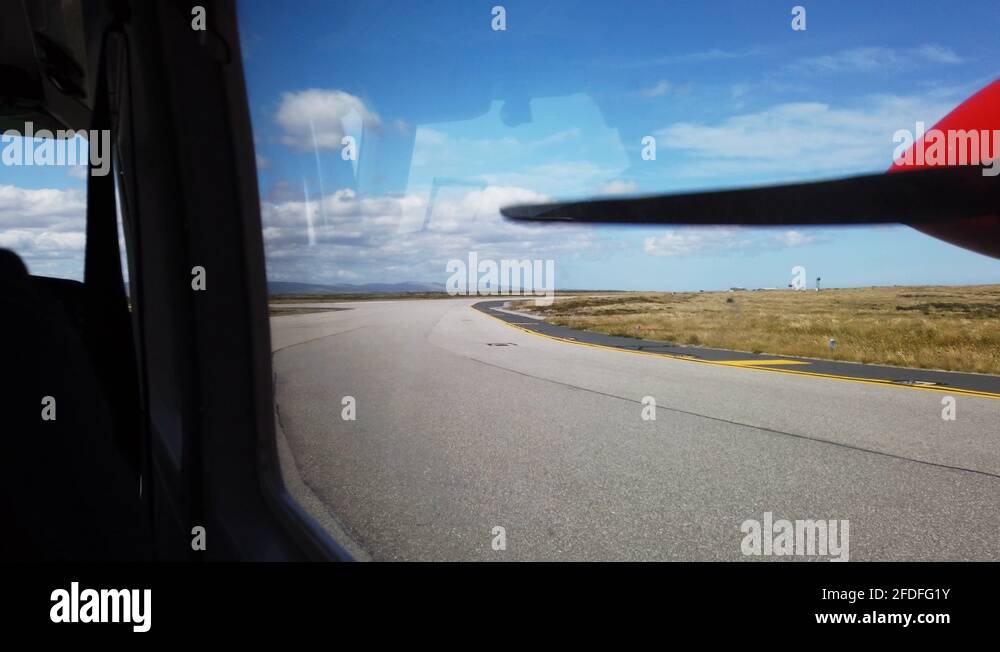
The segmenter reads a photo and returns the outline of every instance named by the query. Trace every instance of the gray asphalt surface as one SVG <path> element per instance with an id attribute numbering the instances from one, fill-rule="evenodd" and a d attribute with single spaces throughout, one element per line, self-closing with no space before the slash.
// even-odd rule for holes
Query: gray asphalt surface
<path id="1" fill-rule="evenodd" d="M 956 420 L 942 420 L 942 392 L 703 364 L 559 342 L 515 329 L 472 308 L 473 299 L 330 303 L 350 310 L 271 318 L 283 466 L 291 489 L 358 557 L 380 560 L 715 560 L 812 559 L 816 557 L 744 557 L 740 524 L 748 518 L 850 520 L 850 560 L 1000 560 L 1000 400 L 956 395 Z M 342 396 L 356 398 L 357 421 L 342 421 Z M 656 398 L 656 420 L 642 420 L 642 398 Z M 493 550 L 494 526 L 506 529 L 506 550 Z"/>

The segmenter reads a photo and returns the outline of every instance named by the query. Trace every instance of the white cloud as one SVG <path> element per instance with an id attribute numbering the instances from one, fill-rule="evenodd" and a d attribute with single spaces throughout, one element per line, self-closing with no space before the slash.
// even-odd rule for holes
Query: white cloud
<path id="1" fill-rule="evenodd" d="M 660 236 L 647 237 L 644 241 L 644 250 L 648 255 L 666 257 L 675 257 L 701 255 L 714 255 L 738 253 L 752 253 L 765 250 L 804 246 L 821 241 L 816 235 L 807 234 L 796 230 L 788 230 L 777 234 L 767 229 L 750 229 L 732 226 L 718 226 L 716 227 L 697 227 L 669 229 Z"/>
<path id="2" fill-rule="evenodd" d="M 54 232 L 25 229 L 11 229 L 0 232 L 0 247 L 11 249 L 23 256 L 29 256 L 33 253 L 50 252 L 83 251 L 85 247 L 85 232 Z"/>
<path id="3" fill-rule="evenodd" d="M 741 51 L 733 51 L 714 48 L 707 50 L 694 52 L 666 55 L 648 59 L 614 62 L 607 64 L 619 68 L 639 68 L 643 67 L 708 62 L 727 61 L 756 56 L 764 51 L 760 48 L 753 48 Z"/>
<path id="4" fill-rule="evenodd" d="M 964 62 L 964 59 L 948 48 L 934 44 L 925 44 L 916 49 L 922 58 L 929 62 L 947 64 L 958 64 Z"/>
<path id="5" fill-rule="evenodd" d="M 820 73 L 865 72 L 873 72 L 918 67 L 925 64 L 959 64 L 964 60 L 951 49 L 935 44 L 924 44 L 915 48 L 900 50 L 882 47 L 861 47 L 842 50 L 832 54 L 802 59 L 789 66 L 793 71 L 812 74 Z"/>
<path id="6" fill-rule="evenodd" d="M 652 98 L 665 96 L 671 90 L 671 84 L 665 80 L 661 80 L 649 87 L 641 89 L 639 92 L 640 97 Z"/>
<path id="7" fill-rule="evenodd" d="M 56 228 L 63 230 L 68 227 L 80 229 L 83 225 L 86 209 L 86 200 L 83 192 L 76 190 L 42 189 L 26 189 L 11 185 L 0 185 L 0 228 L 22 226 Z"/>
<path id="8" fill-rule="evenodd" d="M 647 237 L 644 241 L 644 250 L 648 255 L 669 257 L 676 256 L 685 256 L 709 252 L 719 252 L 745 248 L 750 244 L 749 238 L 741 229 L 728 227 L 712 227 L 708 228 L 675 229 L 668 230 L 661 236 L 657 237 L 653 236 Z"/>
<path id="9" fill-rule="evenodd" d="M 797 230 L 788 230 L 774 236 L 774 240 L 780 245 L 787 247 L 804 246 L 818 241 L 815 235 L 808 234 Z"/>
<path id="10" fill-rule="evenodd" d="M 691 158 L 671 171 L 675 176 L 694 177 L 736 176 L 756 173 L 798 176 L 886 168 L 891 164 L 894 145 L 892 134 L 903 127 L 913 130 L 917 120 L 933 124 L 950 110 L 952 102 L 935 99 L 881 95 L 869 97 L 851 107 L 840 107 L 818 102 L 800 102 L 779 104 L 758 112 L 733 116 L 715 124 L 679 122 L 655 132 L 662 147 L 683 152 Z"/>
<path id="11" fill-rule="evenodd" d="M 460 195 L 436 199 L 425 228 L 424 221 L 428 215 L 427 194 L 412 193 L 398 196 L 361 196 L 346 188 L 308 202 L 300 199 L 261 203 L 269 279 L 323 282 L 351 279 L 361 282 L 413 280 L 445 282 L 447 260 L 466 257 L 470 251 L 478 251 L 481 258 L 575 258 L 584 252 L 601 250 L 592 228 L 568 226 L 561 229 L 543 225 L 528 225 L 502 220 L 498 208 L 510 204 L 548 201 L 549 197 L 520 187 L 491 185 L 480 189 L 465 189 Z M 311 215 L 315 244 L 309 245 L 308 224 Z M 322 201 L 327 220 L 324 224 L 320 205 Z"/>
<path id="12" fill-rule="evenodd" d="M 86 165 L 73 165 L 68 167 L 67 172 L 70 177 L 79 180 L 86 180 L 89 172 L 89 167 Z"/>
<path id="13" fill-rule="evenodd" d="M 27 189 L 9 185 L 0 185 L 0 247 L 13 250 L 25 261 L 31 273 L 69 278 L 80 278 L 82 274 L 83 253 L 85 246 L 85 222 L 86 204 L 84 192 L 76 190 L 40 189 Z"/>
<path id="14" fill-rule="evenodd" d="M 753 85 L 746 83 L 731 84 L 730 91 L 731 98 L 736 99 L 742 98 L 753 90 Z"/>
<path id="15" fill-rule="evenodd" d="M 628 180 L 613 180 L 604 184 L 600 187 L 599 194 L 604 195 L 626 195 L 634 193 L 637 189 L 637 185 L 634 181 Z"/>
<path id="16" fill-rule="evenodd" d="M 283 93 L 280 105 L 274 118 L 284 132 L 280 139 L 282 143 L 297 150 L 328 149 L 339 150 L 342 146 L 341 141 L 346 132 L 344 121 L 353 112 L 357 114 L 365 126 L 374 127 L 380 126 L 381 121 L 378 115 L 367 108 L 361 99 L 353 95 L 337 90 L 311 89 L 303 91 Z"/>

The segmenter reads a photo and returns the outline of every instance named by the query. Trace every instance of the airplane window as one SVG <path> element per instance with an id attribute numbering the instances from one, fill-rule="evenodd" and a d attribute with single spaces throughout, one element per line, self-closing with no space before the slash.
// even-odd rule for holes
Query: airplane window
<path id="1" fill-rule="evenodd" d="M 30 274 L 82 281 L 85 241 L 86 204 L 87 142 L 81 138 L 60 141 L 53 138 L 25 138 L 25 128 L 5 131 L 0 145 L 3 162 L 0 171 L 0 247 L 13 251 L 23 260 Z M 29 126 L 30 133 L 35 134 L 35 130 Z"/>
<path id="2" fill-rule="evenodd" d="M 995 439 L 1000 407 L 1000 261 L 924 219 L 934 197 L 913 201 L 906 175 L 884 175 L 930 129 L 994 78 L 996 69 L 971 45 L 994 34 L 957 16 L 879 22 L 853 8 L 815 8 L 822 36 L 780 3 L 515 3 L 243 3 L 239 26 L 254 134 L 269 293 L 278 444 L 285 481 L 300 502 L 357 558 L 383 560 L 746 560 L 765 554 L 751 534 L 775 519 L 824 521 L 823 555 L 868 560 L 1000 559 L 993 494 L 1000 465 Z M 872 210 L 883 190 L 910 199 L 912 211 L 883 219 Z M 802 201 L 794 184 L 877 176 L 816 189 L 825 199 Z M 673 193 L 705 193 L 657 204 L 630 200 Z M 780 186 L 734 198 L 709 191 Z"/>
<path id="3" fill-rule="evenodd" d="M 4 157 L 0 185 L 0 247 L 12 251 L 22 260 L 30 275 L 78 281 L 83 281 L 86 237 L 86 208 L 88 165 L 90 154 L 88 141 L 83 137 L 53 138 L 57 131 L 38 128 L 30 122 L 19 128 L 6 130 L 0 138 L 0 156 Z M 121 197 L 116 178 L 116 202 L 121 264 L 126 293 L 130 292 L 125 238 L 122 219 Z M 96 171 L 111 170 L 113 165 L 103 155 L 99 155 Z"/>

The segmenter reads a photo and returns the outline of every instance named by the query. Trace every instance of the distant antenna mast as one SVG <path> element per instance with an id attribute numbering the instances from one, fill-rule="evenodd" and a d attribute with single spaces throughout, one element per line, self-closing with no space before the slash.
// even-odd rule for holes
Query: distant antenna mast
<path id="1" fill-rule="evenodd" d="M 820 291 L 821 287 L 821 277 L 817 277 L 816 282 L 816 290 L 817 292 Z"/>

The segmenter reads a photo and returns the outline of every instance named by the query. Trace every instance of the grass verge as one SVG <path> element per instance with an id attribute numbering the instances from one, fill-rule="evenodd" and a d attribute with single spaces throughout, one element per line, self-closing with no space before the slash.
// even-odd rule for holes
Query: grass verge
<path id="1" fill-rule="evenodd" d="M 684 293 L 628 293 L 599 297 L 558 297 L 552 306 L 536 306 L 531 302 L 520 303 L 517 308 L 544 316 L 549 323 L 609 334 L 724 349 L 908 367 L 995 374 L 1000 374 L 1000 285 L 954 286 L 881 287 L 811 291 L 782 290 Z M 828 346 L 831 338 L 837 342 L 833 350 Z"/>

